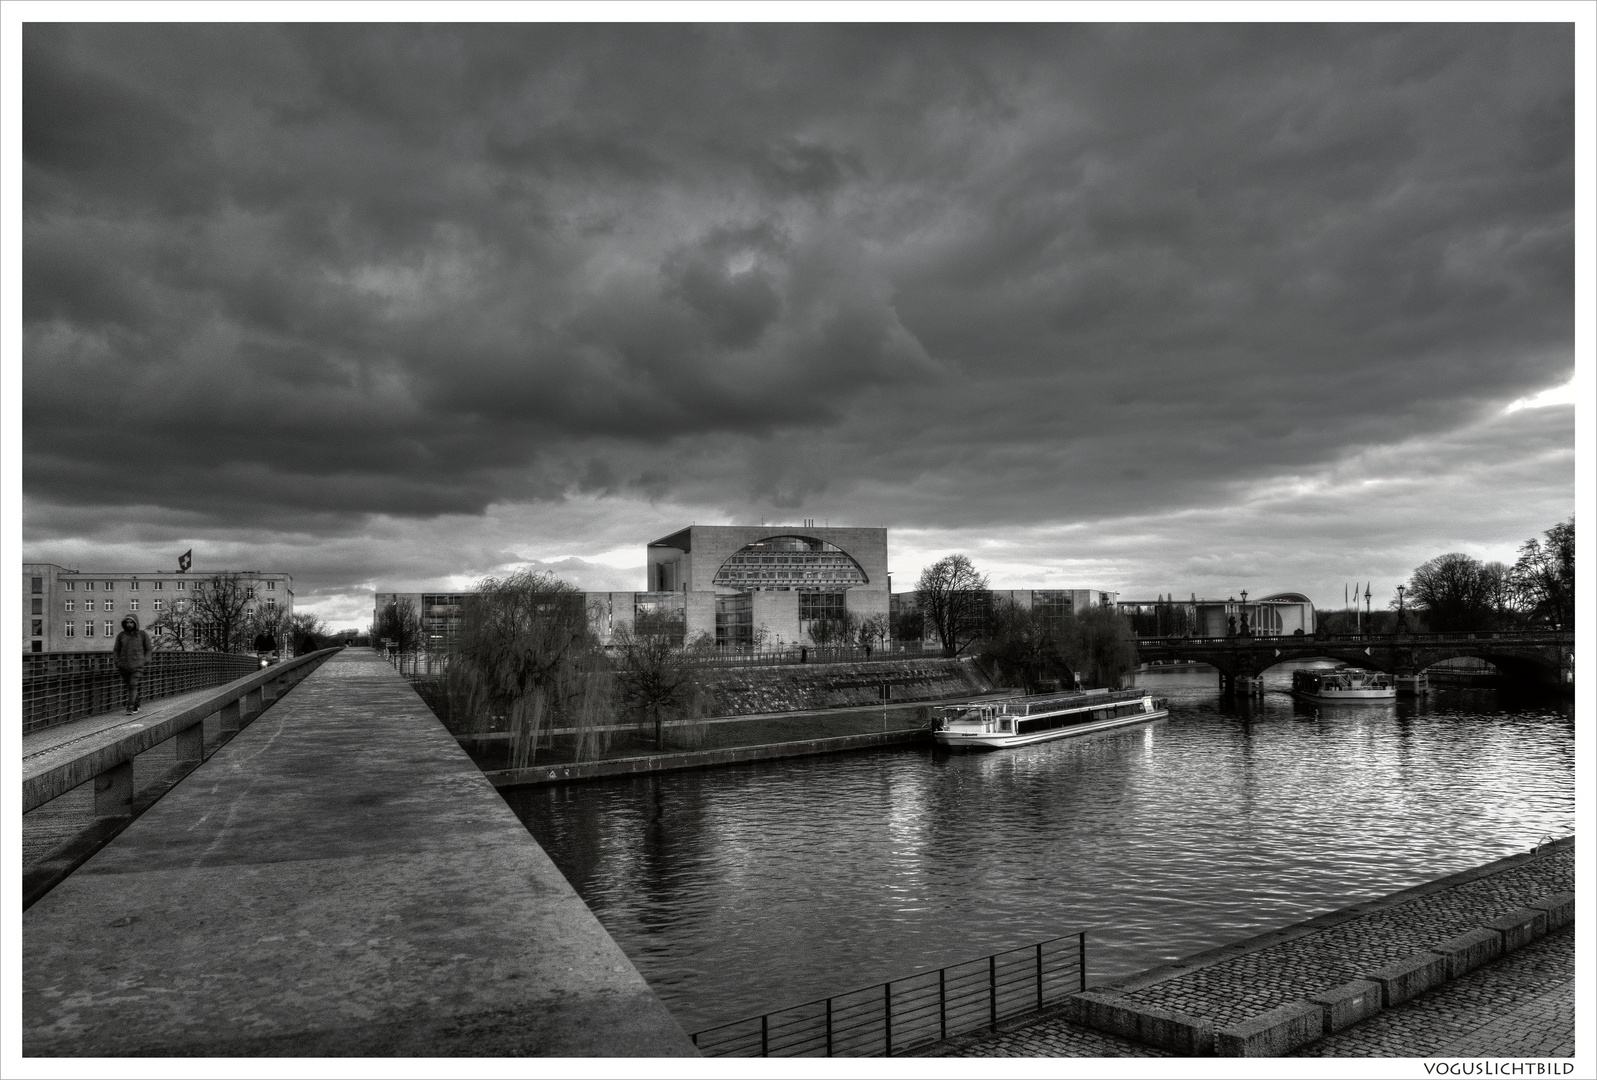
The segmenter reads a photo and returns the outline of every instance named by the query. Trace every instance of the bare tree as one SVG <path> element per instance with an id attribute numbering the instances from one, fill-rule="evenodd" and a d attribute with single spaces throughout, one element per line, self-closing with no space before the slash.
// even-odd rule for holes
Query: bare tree
<path id="1" fill-rule="evenodd" d="M 163 598 L 156 601 L 163 608 L 148 628 L 156 649 L 181 652 L 199 648 L 193 611 L 189 602 L 185 599 L 171 601 L 169 606 Z"/>
<path id="2" fill-rule="evenodd" d="M 1575 618 L 1575 523 L 1573 517 L 1545 531 L 1545 543 L 1533 538 L 1521 546 L 1518 559 L 1510 574 L 1522 607 L 1528 617 L 1534 622 L 1573 628 Z"/>
<path id="3" fill-rule="evenodd" d="M 1465 631 L 1489 628 L 1493 620 L 1491 587 L 1483 564 L 1463 553 L 1449 553 L 1434 558 L 1414 570 L 1408 589 L 1408 600 L 1424 611 L 1427 624 L 1435 632 Z"/>
<path id="4" fill-rule="evenodd" d="M 813 643 L 820 647 L 847 645 L 851 644 L 856 640 L 859 630 L 859 619 L 856 614 L 845 609 L 837 617 L 810 619 L 807 633 Z"/>
<path id="5" fill-rule="evenodd" d="M 868 650 L 883 645 L 891 634 L 891 620 L 886 613 L 878 612 L 865 617 L 860 620 L 857 633 L 860 644 Z"/>
<path id="6" fill-rule="evenodd" d="M 952 554 L 923 569 L 916 587 L 917 608 L 936 633 L 945 655 L 955 657 L 982 634 L 988 607 L 987 578 L 976 571 L 969 558 L 962 554 Z"/>
<path id="7" fill-rule="evenodd" d="M 329 633 L 328 627 L 322 619 L 312 613 L 305 612 L 292 614 L 283 620 L 283 635 L 290 643 L 297 656 L 321 647 L 322 641 Z M 308 644 L 309 648 L 302 647 Z"/>
<path id="8" fill-rule="evenodd" d="M 235 573 L 219 573 L 205 579 L 196 579 L 191 584 L 191 604 L 199 641 L 203 647 L 226 653 L 245 652 L 250 642 L 247 632 L 251 619 L 246 609 L 253 604 L 252 588 L 245 576 Z"/>
<path id="9" fill-rule="evenodd" d="M 641 613 L 630 627 L 617 628 L 613 641 L 618 653 L 617 689 L 620 706 L 636 720 L 653 726 L 656 750 L 664 750 L 664 721 L 694 716 L 701 710 L 704 691 L 703 669 L 714 644 L 703 636 L 685 643 L 683 617 L 676 613 Z"/>
<path id="10" fill-rule="evenodd" d="M 397 653 L 406 656 L 414 654 L 419 648 L 422 638 L 423 627 L 421 618 L 412 601 L 407 598 L 392 600 L 381 610 L 372 631 L 374 639 L 385 639 L 393 643 Z"/>

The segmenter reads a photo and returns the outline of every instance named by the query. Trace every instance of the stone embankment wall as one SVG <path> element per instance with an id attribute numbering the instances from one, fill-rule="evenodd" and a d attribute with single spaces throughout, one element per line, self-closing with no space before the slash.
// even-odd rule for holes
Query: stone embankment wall
<path id="1" fill-rule="evenodd" d="M 853 706 L 869 706 L 882 702 L 882 683 L 888 684 L 892 701 L 907 701 L 965 697 L 986 692 L 992 688 L 969 660 L 921 659 L 809 665 L 783 665 L 710 668 L 708 679 L 711 696 L 709 715 L 728 716 Z"/>

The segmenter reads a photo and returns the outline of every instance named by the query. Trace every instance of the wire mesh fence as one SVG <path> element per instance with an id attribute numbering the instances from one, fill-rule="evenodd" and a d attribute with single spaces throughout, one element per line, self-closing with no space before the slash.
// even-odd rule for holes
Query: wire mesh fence
<path id="1" fill-rule="evenodd" d="M 23 653 L 23 734 L 118 708 L 123 703 L 124 687 L 109 651 L 104 653 Z M 259 669 L 261 661 L 253 655 L 206 652 L 157 652 L 150 657 L 143 671 L 140 696 L 148 701 L 228 683 Z"/>
<path id="2" fill-rule="evenodd" d="M 704 1056 L 783 1057 L 848 1057 L 893 1056 L 970 1031 L 995 1027 L 1002 1020 L 1046 1008 L 1085 988 L 1085 932 L 1081 932 L 736 1021 L 695 1032 L 691 1038 Z"/>

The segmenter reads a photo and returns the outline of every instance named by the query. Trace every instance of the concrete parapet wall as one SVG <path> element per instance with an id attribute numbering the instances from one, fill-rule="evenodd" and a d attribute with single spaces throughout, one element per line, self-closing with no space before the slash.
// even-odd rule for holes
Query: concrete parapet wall
<path id="1" fill-rule="evenodd" d="M 1214 1054 L 1215 1034 L 1212 1022 L 1173 1011 L 1131 1002 L 1111 991 L 1086 990 L 1069 999 L 1067 1014 L 1074 1022 L 1186 1056 L 1208 1056 Z"/>
<path id="2" fill-rule="evenodd" d="M 933 658 L 810 665 L 735 666 L 711 668 L 708 678 L 713 715 L 729 716 L 879 704 L 882 699 L 882 683 L 888 684 L 893 700 L 950 699 L 977 695 L 992 689 L 969 661 Z"/>
<path id="3" fill-rule="evenodd" d="M 1324 1030 L 1324 1013 L 1322 1007 L 1315 1003 L 1305 1001 L 1285 1004 L 1257 1015 L 1244 1022 L 1214 1031 L 1214 1053 L 1219 1056 L 1236 1057 L 1272 1057 L 1282 1055 L 1319 1037 Z"/>
<path id="4" fill-rule="evenodd" d="M 1383 1008 L 1391 1008 L 1443 983 L 1448 977 L 1448 959 L 1431 951 L 1420 951 L 1401 960 L 1367 972 L 1364 977 L 1381 985 Z"/>
<path id="5" fill-rule="evenodd" d="M 1380 984 L 1368 980 L 1356 979 L 1311 996 L 1308 1000 L 1322 1008 L 1322 1034 L 1331 1034 L 1378 1013 L 1382 1008 L 1382 996 Z"/>
<path id="6" fill-rule="evenodd" d="M 1548 923 L 1547 911 L 1538 908 L 1526 907 L 1484 924 L 1485 928 L 1501 935 L 1503 954 L 1515 950 L 1546 934 Z"/>
<path id="7" fill-rule="evenodd" d="M 1447 962 L 1447 978 L 1453 979 L 1497 958 L 1502 954 L 1502 938 L 1500 933 L 1484 928 L 1479 928 L 1432 947 L 1431 951 L 1443 956 Z"/>
<path id="8" fill-rule="evenodd" d="M 1544 911 L 1547 917 L 1546 929 L 1549 933 L 1564 926 L 1572 924 L 1575 919 L 1575 894 L 1571 892 L 1563 892 L 1548 896 L 1527 906 Z"/>

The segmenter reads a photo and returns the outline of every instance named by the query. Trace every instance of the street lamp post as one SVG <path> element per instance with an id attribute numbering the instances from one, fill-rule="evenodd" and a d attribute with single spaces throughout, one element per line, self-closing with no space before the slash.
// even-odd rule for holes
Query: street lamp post
<path id="1" fill-rule="evenodd" d="M 1396 624 L 1396 632 L 1401 633 L 1406 632 L 1407 628 L 1404 604 L 1404 594 L 1406 590 L 1406 586 L 1400 583 L 1396 589 L 1399 599 L 1399 611 Z"/>
<path id="2" fill-rule="evenodd" d="M 1372 622 L 1372 631 L 1373 625 L 1371 617 L 1370 604 L 1372 595 L 1368 581 L 1366 585 L 1366 590 L 1364 598 L 1366 603 L 1366 614 L 1365 622 Z"/>

